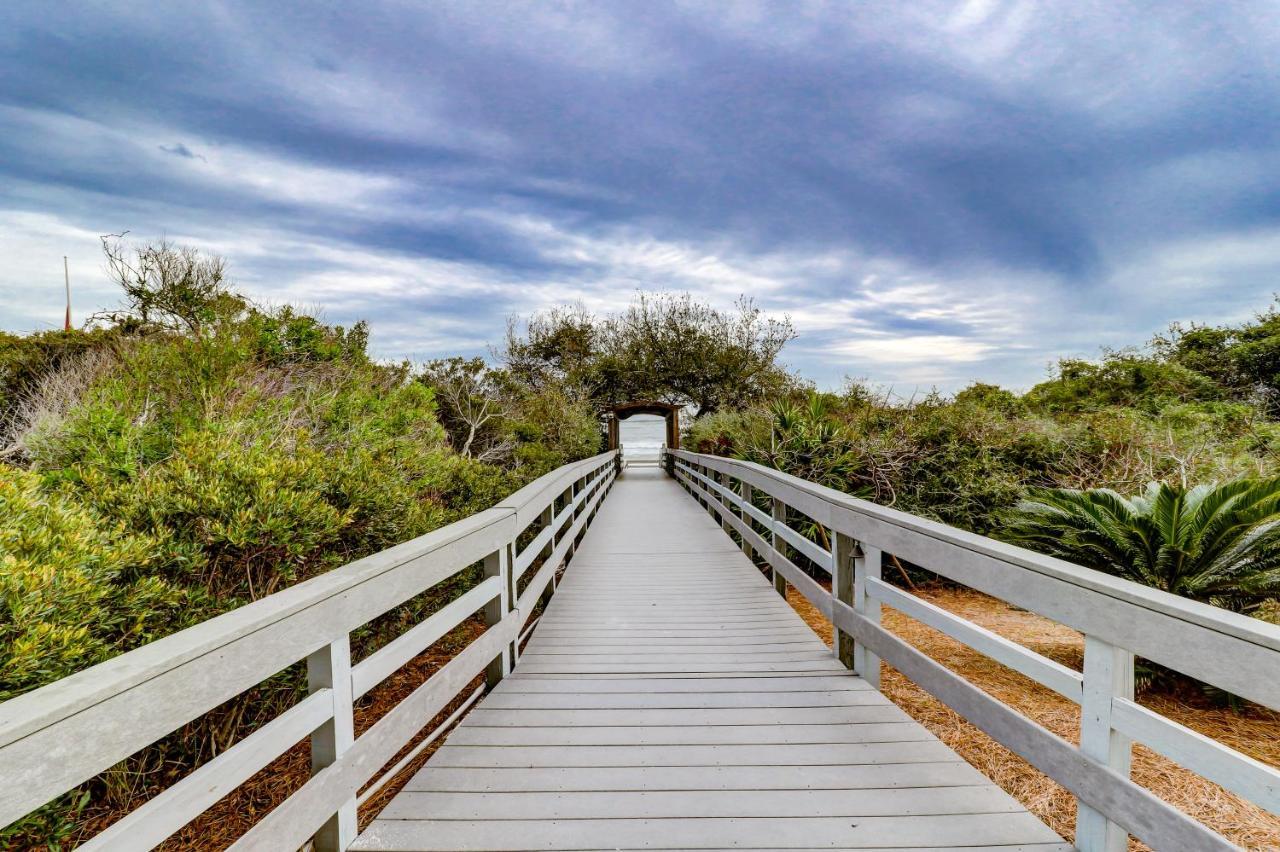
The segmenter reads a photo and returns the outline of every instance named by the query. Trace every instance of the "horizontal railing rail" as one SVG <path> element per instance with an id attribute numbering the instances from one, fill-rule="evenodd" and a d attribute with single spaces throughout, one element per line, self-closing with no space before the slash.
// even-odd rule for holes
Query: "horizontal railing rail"
<path id="1" fill-rule="evenodd" d="M 865 501 L 754 463 L 675 450 L 666 459 L 667 468 L 689 492 L 770 569 L 780 592 L 788 581 L 833 624 L 833 644 L 842 661 L 878 688 L 881 659 L 1074 794 L 1079 802 L 1075 845 L 1084 850 L 1124 851 L 1129 833 L 1157 849 L 1235 849 L 1225 838 L 1155 796 L 1129 778 L 1131 745 L 1134 740 L 1270 811 L 1280 814 L 1280 772 L 1135 703 L 1133 696 L 1134 654 L 1268 707 L 1280 709 L 1280 627 Z M 1075 629 L 1084 635 L 1084 673 L 1060 664 L 883 581 L 880 567 L 888 554 Z M 1081 705 L 1080 747 L 1064 740 L 930 658 L 880 625 L 881 605 L 898 610 Z M 831 577 L 831 592 L 793 561 L 788 554 L 798 554 Z M 831 546 L 824 548 L 793 526 L 792 517 L 822 528 Z"/>
<path id="2" fill-rule="evenodd" d="M 379 776 L 380 771 L 483 672 L 491 686 L 514 666 L 519 636 L 616 477 L 618 456 L 613 451 L 551 471 L 488 510 L 340 568 L 0 704 L 0 826 L 15 821 L 289 666 L 306 660 L 309 695 L 96 836 L 83 848 L 133 850 L 153 848 L 303 739 L 311 737 L 312 778 L 243 835 L 233 848 L 297 849 L 312 838 L 320 851 L 344 849 L 355 838 L 357 798 L 401 771 L 405 758 Z M 354 701 L 385 680 L 449 632 L 483 609 L 487 626 L 484 632 L 357 738 L 354 734 Z M 480 562 L 486 578 L 456 599 L 353 666 L 350 651 L 350 632 Z M 517 581 L 538 566 L 519 594 Z"/>

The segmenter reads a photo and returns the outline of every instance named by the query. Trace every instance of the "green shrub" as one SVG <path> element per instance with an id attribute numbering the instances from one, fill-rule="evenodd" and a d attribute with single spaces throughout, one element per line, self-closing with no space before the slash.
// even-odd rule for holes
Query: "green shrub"
<path id="1" fill-rule="evenodd" d="M 43 492 L 38 476 L 0 464 L 0 700 L 67 675 L 149 640 L 167 628 L 184 597 L 179 590 L 159 577 L 147 576 L 159 559 L 161 548 L 148 537 L 124 532 L 121 523 L 106 520 L 64 498 Z"/>
<path id="2" fill-rule="evenodd" d="M 1163 482 L 1151 482 L 1143 493 L 1127 498 L 1111 490 L 1036 489 L 1010 513 L 1002 537 L 1067 560 L 1149 586 L 1239 612 L 1251 612 L 1280 594 L 1280 478 L 1245 479 L 1188 488 Z"/>

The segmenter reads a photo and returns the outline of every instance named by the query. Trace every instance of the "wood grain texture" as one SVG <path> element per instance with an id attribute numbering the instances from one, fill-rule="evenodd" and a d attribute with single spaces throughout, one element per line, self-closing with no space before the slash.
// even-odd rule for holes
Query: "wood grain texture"
<path id="1" fill-rule="evenodd" d="M 353 849 L 627 849 L 963 847 L 1066 849 L 1058 837 L 918 724 L 839 663 L 721 528 L 723 522 L 765 553 L 777 551 L 721 502 L 722 492 L 705 494 L 715 520 L 661 472 L 628 467 L 593 522 L 513 672 L 465 718 L 428 763 L 358 839 Z M 793 565 L 780 559 L 783 571 L 803 582 Z"/>

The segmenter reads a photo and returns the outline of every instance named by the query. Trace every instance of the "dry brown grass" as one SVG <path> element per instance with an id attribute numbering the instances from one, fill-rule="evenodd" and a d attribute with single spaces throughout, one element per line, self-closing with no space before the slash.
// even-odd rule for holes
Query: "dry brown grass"
<path id="1" fill-rule="evenodd" d="M 883 693 L 1065 838 L 1072 838 L 1076 803 L 1068 792 L 1012 752 L 1003 747 L 886 664 L 882 672 Z M 923 652 L 1059 736 L 1074 742 L 1078 739 L 1079 707 L 1031 680 L 992 661 L 956 641 L 893 610 L 884 609 L 883 625 Z M 1280 819 L 1140 745 L 1136 745 L 1133 757 L 1133 779 L 1171 804 L 1247 849 L 1280 850 Z M 1083 642 L 1080 633 L 977 592 L 940 586 L 926 586 L 916 592 L 922 598 L 1072 668 L 1081 669 Z M 1214 707 L 1199 694 L 1191 693 L 1142 695 L 1139 702 L 1165 716 L 1273 766 L 1280 766 L 1280 714 L 1252 705 L 1241 711 Z M 799 594 L 789 588 L 788 601 L 827 644 L 831 643 L 831 624 Z M 1131 840 L 1130 849 L 1141 850 L 1148 847 Z"/>

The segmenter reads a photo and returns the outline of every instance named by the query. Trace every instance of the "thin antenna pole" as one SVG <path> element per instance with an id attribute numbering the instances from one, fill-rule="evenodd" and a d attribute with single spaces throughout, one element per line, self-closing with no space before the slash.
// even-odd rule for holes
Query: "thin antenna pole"
<path id="1" fill-rule="evenodd" d="M 69 268 L 67 256 L 64 256 L 64 276 L 66 292 L 66 306 L 64 330 L 68 332 L 72 330 L 71 311 L 71 295 L 69 279 Z"/>

